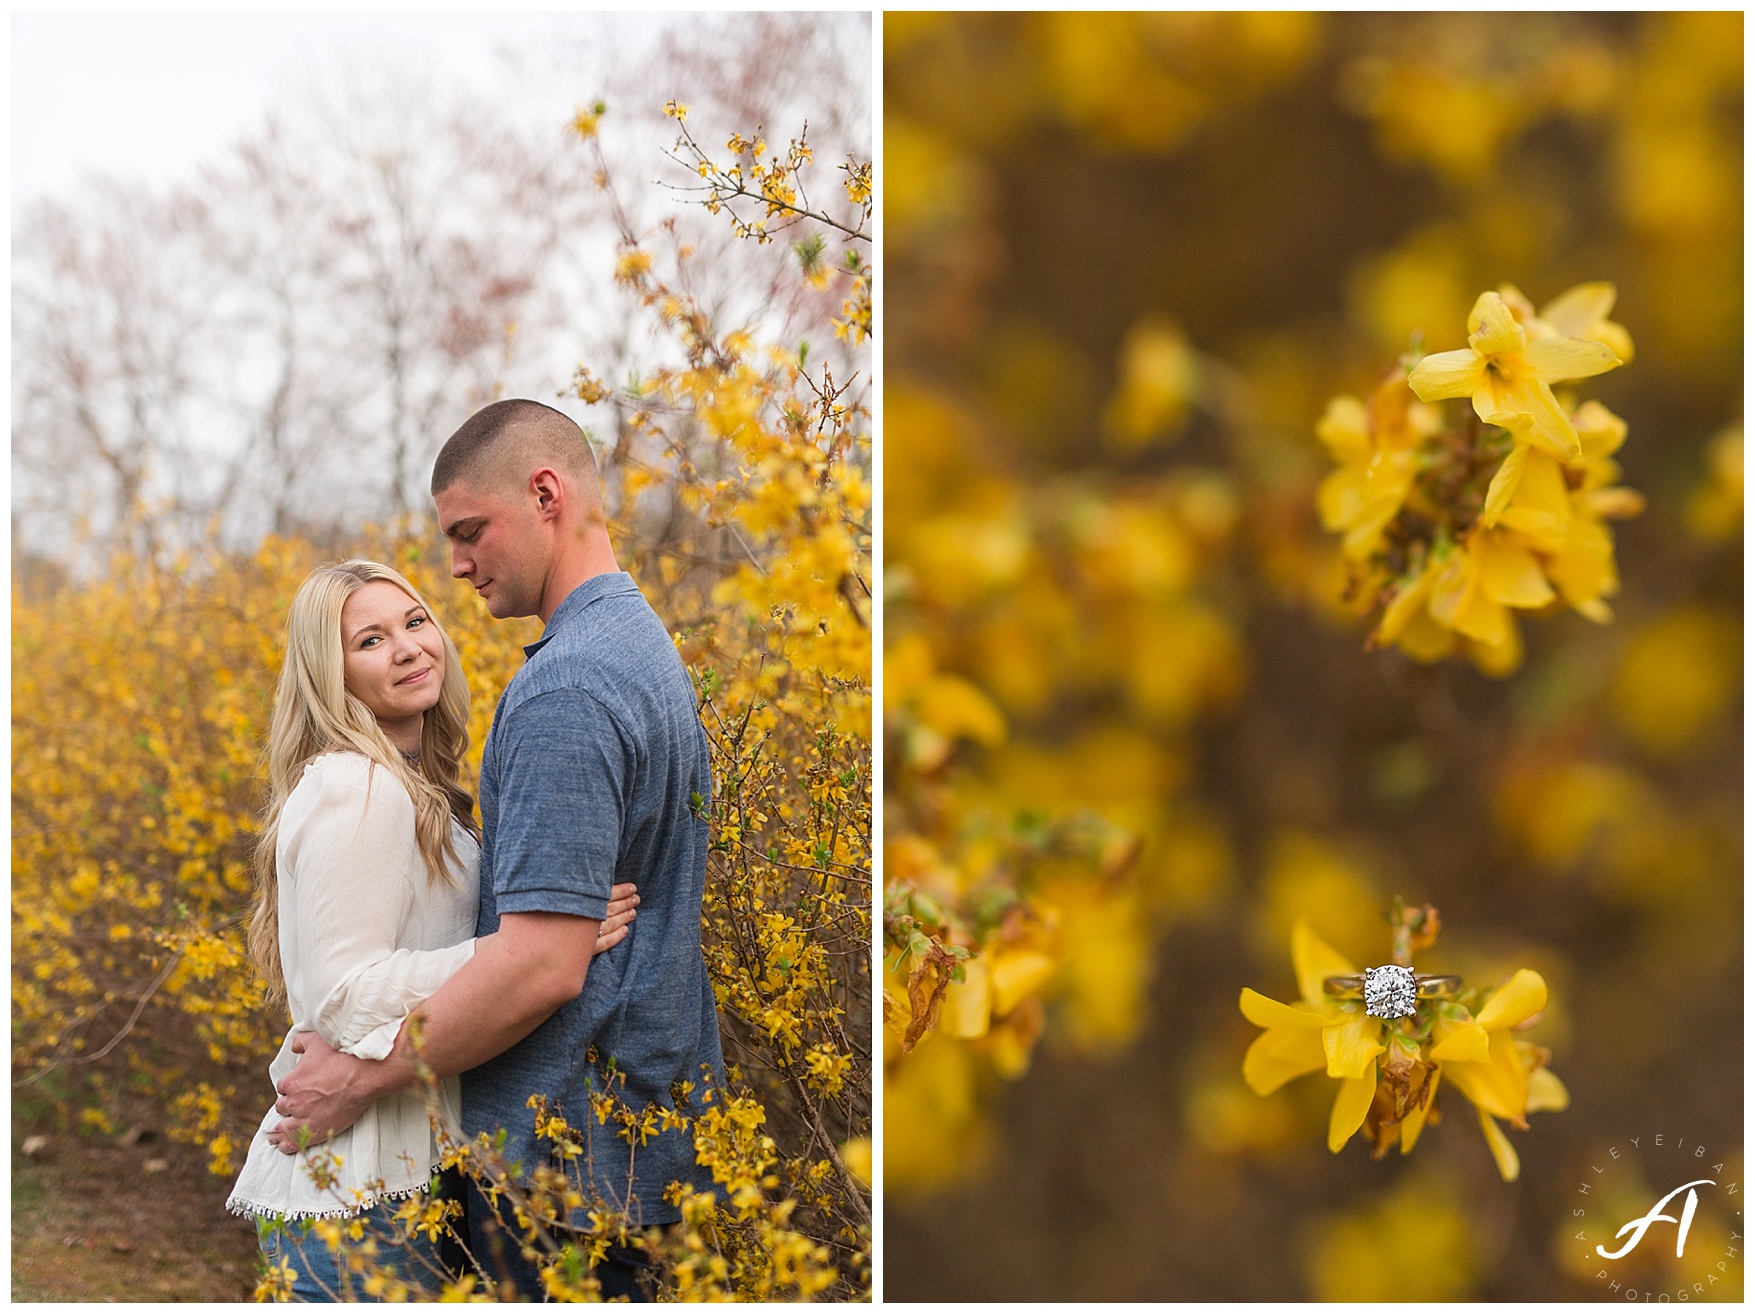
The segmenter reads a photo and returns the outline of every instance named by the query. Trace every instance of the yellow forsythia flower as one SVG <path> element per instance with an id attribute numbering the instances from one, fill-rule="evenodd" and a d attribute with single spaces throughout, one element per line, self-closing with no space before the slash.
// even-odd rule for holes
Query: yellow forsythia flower
<path id="1" fill-rule="evenodd" d="M 1624 362 L 1601 341 L 1557 336 L 1533 337 L 1517 320 L 1503 298 L 1497 292 L 1483 292 L 1468 317 L 1469 346 L 1424 357 L 1409 374 L 1409 384 L 1422 401 L 1469 397 L 1480 420 L 1527 434 L 1527 439 L 1561 460 L 1571 460 L 1583 454 L 1577 433 L 1548 385 L 1600 375 Z"/>
<path id="2" fill-rule="evenodd" d="M 1559 600 L 1599 624 L 1612 619 L 1606 600 L 1620 588 L 1607 519 L 1638 514 L 1645 504 L 1640 494 L 1615 485 L 1621 470 L 1613 458 L 1626 439 L 1626 423 L 1595 400 L 1568 410 L 1549 385 L 1602 373 L 1632 356 L 1632 342 L 1625 328 L 1607 318 L 1616 290 L 1607 282 L 1575 286 L 1537 313 L 1511 285 L 1480 295 L 1468 319 L 1469 346 L 1423 357 L 1409 371 L 1404 388 L 1393 373 L 1365 405 L 1345 396 L 1332 402 L 1317 431 L 1339 465 L 1317 491 L 1324 528 L 1342 534 L 1351 597 L 1363 586 L 1384 608 L 1371 644 L 1395 644 L 1419 661 L 1436 662 L 1461 648 L 1489 675 L 1505 676 L 1522 664 L 1523 647 L 1514 612 L 1547 610 Z M 1468 397 L 1473 413 L 1457 424 L 1411 403 L 1409 389 L 1423 404 Z"/>
<path id="3" fill-rule="evenodd" d="M 1547 986 L 1539 973 L 1523 968 L 1472 1013 L 1473 991 L 1417 1000 L 1411 1015 L 1387 1019 L 1370 1015 L 1361 999 L 1338 999 L 1324 991 L 1325 977 L 1359 975 L 1352 965 L 1299 921 L 1293 930 L 1292 947 L 1301 1000 L 1288 1006 L 1245 987 L 1238 1002 L 1245 1017 L 1264 1029 L 1245 1055 L 1242 1074 L 1252 1090 L 1265 1096 L 1289 1081 L 1320 1069 L 1341 1082 L 1330 1115 L 1327 1144 L 1337 1154 L 1361 1130 L 1379 1158 L 1395 1143 L 1404 1155 L 1412 1152 L 1434 1111 L 1444 1076 L 1475 1105 L 1484 1136 L 1504 1181 L 1517 1179 L 1519 1158 L 1498 1122 L 1502 1119 L 1525 1131 L 1529 1112 L 1566 1109 L 1570 1098 L 1559 1078 L 1546 1068 L 1548 1051 L 1515 1038 L 1513 1033 L 1531 1024 L 1547 1004 Z"/>
<path id="4" fill-rule="evenodd" d="M 1376 1057 L 1384 1051 L 1381 1020 L 1364 1014 L 1363 1003 L 1337 1000 L 1325 994 L 1322 982 L 1329 975 L 1354 975 L 1355 969 L 1301 920 L 1293 930 L 1292 953 L 1301 999 L 1289 1006 L 1245 987 L 1238 1002 L 1245 1017 L 1265 1029 L 1245 1055 L 1242 1074 L 1253 1091 L 1265 1096 L 1296 1077 L 1321 1069 L 1342 1082 L 1331 1112 L 1328 1137 L 1329 1148 L 1337 1154 L 1363 1123 L 1377 1084 Z"/>

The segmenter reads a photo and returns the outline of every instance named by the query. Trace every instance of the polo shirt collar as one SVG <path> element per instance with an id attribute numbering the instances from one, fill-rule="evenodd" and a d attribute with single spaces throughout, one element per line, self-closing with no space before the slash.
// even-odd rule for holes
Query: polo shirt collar
<path id="1" fill-rule="evenodd" d="M 551 616 L 541 637 L 523 649 L 528 660 L 565 627 L 576 621 L 589 606 L 605 597 L 639 592 L 638 587 L 626 571 L 615 571 L 593 576 L 576 587 L 563 601 Z"/>

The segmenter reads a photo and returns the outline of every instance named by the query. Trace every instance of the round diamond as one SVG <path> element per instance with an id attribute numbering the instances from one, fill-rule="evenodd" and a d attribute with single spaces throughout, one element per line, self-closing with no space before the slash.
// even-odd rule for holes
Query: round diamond
<path id="1" fill-rule="evenodd" d="M 1366 1014 L 1385 1019 L 1391 1019 L 1414 1014 L 1417 994 L 1415 979 L 1409 968 L 1391 965 L 1371 968 L 1365 973 L 1364 994 Z"/>

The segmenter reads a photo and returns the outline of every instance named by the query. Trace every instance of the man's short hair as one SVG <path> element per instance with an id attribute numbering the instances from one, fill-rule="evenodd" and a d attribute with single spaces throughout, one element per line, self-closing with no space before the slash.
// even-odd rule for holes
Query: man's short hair
<path id="1" fill-rule="evenodd" d="M 566 415 L 542 403 L 524 399 L 509 399 L 490 404 L 472 415 L 446 442 L 437 455 L 429 490 L 435 496 L 462 480 L 477 488 L 502 491 L 521 485 L 533 470 L 547 465 L 576 482 L 592 504 L 599 499 L 596 460 L 581 428 Z"/>

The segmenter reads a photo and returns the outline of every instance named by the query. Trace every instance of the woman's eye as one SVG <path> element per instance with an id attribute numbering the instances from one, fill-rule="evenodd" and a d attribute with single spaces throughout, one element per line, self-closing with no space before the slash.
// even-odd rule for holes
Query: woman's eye
<path id="1" fill-rule="evenodd" d="M 361 642 L 360 646 L 361 650 L 366 650 L 373 646 L 380 641 L 379 636 L 369 636 Z"/>
<path id="2" fill-rule="evenodd" d="M 428 619 L 423 616 L 410 617 L 409 626 L 411 628 L 423 624 Z"/>

